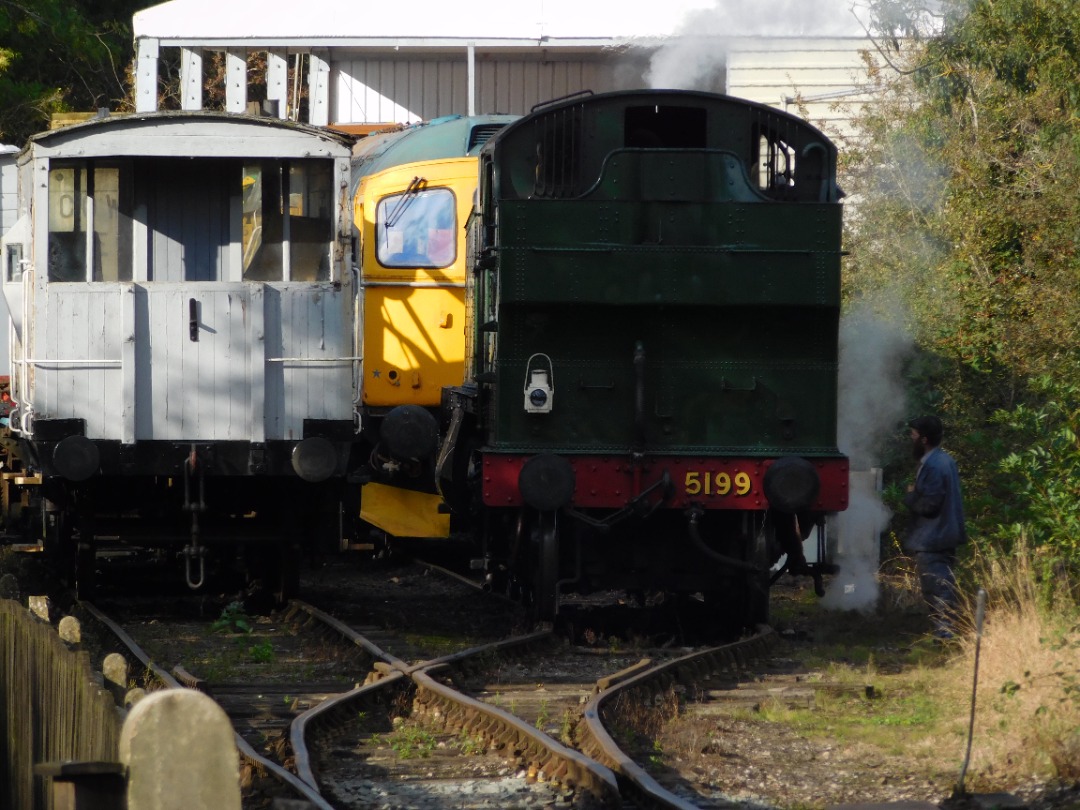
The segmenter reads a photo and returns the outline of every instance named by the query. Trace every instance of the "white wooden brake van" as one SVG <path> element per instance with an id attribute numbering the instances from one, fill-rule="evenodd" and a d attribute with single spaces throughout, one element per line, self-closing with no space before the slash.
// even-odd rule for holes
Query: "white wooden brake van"
<path id="1" fill-rule="evenodd" d="M 355 437 L 356 357 L 355 286 L 350 264 L 349 138 L 302 124 L 223 113 L 181 112 L 108 117 L 35 135 L 19 156 L 19 218 L 2 239 L 3 293 L 11 315 L 12 430 L 27 471 L 41 477 L 44 499 L 65 526 L 57 531 L 60 544 L 74 531 L 84 546 L 92 536 L 123 535 L 125 514 L 155 515 L 165 535 L 179 528 L 197 557 L 201 543 L 261 526 L 280 528 L 284 516 L 310 502 L 332 499 L 342 484 Z M 148 521 L 131 522 L 144 534 Z"/>

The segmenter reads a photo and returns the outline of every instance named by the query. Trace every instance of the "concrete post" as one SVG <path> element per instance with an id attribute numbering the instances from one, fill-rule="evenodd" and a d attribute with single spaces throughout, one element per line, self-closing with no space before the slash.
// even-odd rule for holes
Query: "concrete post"
<path id="1" fill-rule="evenodd" d="M 73 616 L 65 616 L 60 621 L 58 625 L 58 634 L 63 641 L 72 646 L 78 646 L 81 642 L 81 625 L 78 619 Z"/>
<path id="2" fill-rule="evenodd" d="M 39 619 L 50 623 L 51 605 L 51 601 L 47 595 L 32 595 L 28 597 L 28 607 L 30 612 Z"/>
<path id="3" fill-rule="evenodd" d="M 113 652 L 107 655 L 102 663 L 102 672 L 105 686 L 111 693 L 118 704 L 123 704 L 128 688 L 129 665 L 123 654 Z"/>

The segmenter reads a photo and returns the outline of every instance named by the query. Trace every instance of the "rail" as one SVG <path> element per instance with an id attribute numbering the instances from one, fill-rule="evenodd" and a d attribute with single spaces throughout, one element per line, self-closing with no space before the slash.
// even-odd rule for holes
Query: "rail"
<path id="1" fill-rule="evenodd" d="M 673 810 L 693 810 L 696 806 L 663 787 L 639 765 L 623 752 L 605 728 L 604 715 L 614 713 L 610 705 L 622 697 L 637 705 L 654 705 L 655 699 L 674 684 L 691 683 L 709 673 L 745 666 L 750 660 L 767 652 L 776 639 L 773 629 L 762 625 L 755 635 L 737 642 L 689 654 L 658 665 L 626 678 L 595 695 L 585 707 L 583 720 L 580 730 L 582 752 L 615 771 L 621 794 L 643 808 L 669 808 Z"/>
<path id="2" fill-rule="evenodd" d="M 236 744 L 240 757 L 246 762 L 257 768 L 263 769 L 293 790 L 303 799 L 309 802 L 318 810 L 336 810 L 316 790 L 292 773 L 259 754 L 238 734 L 234 734 Z M 81 605 L 96 621 L 109 630 L 131 655 L 135 658 L 162 683 L 169 689 L 181 689 L 188 688 L 172 674 L 166 671 L 152 661 L 145 651 L 119 626 L 93 605 L 82 601 Z M 182 677 L 186 674 L 181 670 Z"/>

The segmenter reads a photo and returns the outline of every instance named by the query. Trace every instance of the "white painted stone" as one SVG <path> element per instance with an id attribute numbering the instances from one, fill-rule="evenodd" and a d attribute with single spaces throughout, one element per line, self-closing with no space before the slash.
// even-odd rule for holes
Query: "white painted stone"
<path id="1" fill-rule="evenodd" d="M 123 726 L 119 746 L 119 758 L 129 768 L 127 810 L 241 810 L 241 799 L 237 750 L 231 724 L 223 709 L 209 697 L 193 690 L 174 689 L 151 693 L 133 706 Z"/>
<path id="2" fill-rule="evenodd" d="M 81 643 L 81 625 L 78 619 L 73 616 L 65 616 L 60 621 L 58 625 L 58 632 L 62 640 L 70 644 L 77 645 Z"/>
<path id="3" fill-rule="evenodd" d="M 47 622 L 50 621 L 50 601 L 48 596 L 42 595 L 32 595 L 28 597 L 28 605 L 30 612 L 39 618 Z"/>
<path id="4" fill-rule="evenodd" d="M 128 663 L 122 654 L 113 652 L 106 656 L 104 660 L 102 669 L 104 678 L 109 682 L 123 688 L 127 688 L 128 674 Z"/>

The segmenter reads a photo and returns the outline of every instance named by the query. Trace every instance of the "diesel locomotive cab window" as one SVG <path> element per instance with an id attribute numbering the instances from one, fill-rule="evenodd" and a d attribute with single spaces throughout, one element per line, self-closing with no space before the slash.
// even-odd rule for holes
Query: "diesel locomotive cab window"
<path id="1" fill-rule="evenodd" d="M 49 199 L 48 276 L 50 281 L 130 281 L 132 277 L 132 232 L 130 171 L 127 166 L 84 162 L 51 167 L 49 174 Z"/>
<path id="2" fill-rule="evenodd" d="M 432 268 L 446 267 L 454 261 L 456 254 L 456 207 L 454 195 L 449 189 L 423 189 L 423 180 L 418 180 L 403 193 L 384 197 L 378 204 L 376 215 L 377 260 L 385 267 Z"/>

